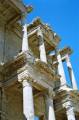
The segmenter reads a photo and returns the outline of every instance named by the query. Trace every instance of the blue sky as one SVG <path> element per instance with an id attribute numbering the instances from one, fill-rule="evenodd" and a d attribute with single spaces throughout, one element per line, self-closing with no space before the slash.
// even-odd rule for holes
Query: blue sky
<path id="1" fill-rule="evenodd" d="M 34 8 L 32 13 L 29 14 L 27 18 L 27 22 L 31 22 L 34 18 L 38 16 L 42 18 L 41 19 L 45 22 L 50 24 L 53 30 L 54 29 L 60 37 L 61 39 L 60 47 L 63 48 L 65 46 L 69 46 L 73 49 L 74 53 L 71 56 L 71 60 L 73 67 L 74 71 L 78 86 L 79 88 L 79 0 L 24 0 L 25 4 L 31 4 L 33 7 Z"/>

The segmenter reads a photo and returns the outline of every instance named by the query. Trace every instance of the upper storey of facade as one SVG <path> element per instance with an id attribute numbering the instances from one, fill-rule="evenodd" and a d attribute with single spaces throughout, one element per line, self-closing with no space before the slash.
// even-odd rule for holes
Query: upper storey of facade
<path id="1" fill-rule="evenodd" d="M 31 50 L 38 59 L 40 55 L 38 54 L 40 54 L 39 51 L 40 48 L 38 47 L 40 47 L 42 43 L 44 43 L 46 55 L 48 56 L 49 55 L 51 51 L 55 50 L 58 45 L 60 41 L 60 39 L 58 35 L 51 29 L 51 27 L 46 24 L 42 23 L 41 19 L 40 18 L 36 18 L 38 19 L 35 19 L 32 23 L 28 25 L 27 29 L 28 33 L 28 37 L 29 41 L 28 39 L 29 45 L 29 46 Z M 43 39 L 44 40 L 39 41 L 40 37 L 39 39 L 40 36 L 42 40 Z"/>
<path id="2" fill-rule="evenodd" d="M 26 6 L 19 0 L 2 0 L 4 1 L 0 1 L 0 32 L 0 57 L 0 63 L 4 63 L 10 60 L 19 53 L 22 49 L 22 41 L 23 37 L 22 32 L 22 24 L 26 13 L 29 13 L 32 9 L 32 7 L 30 6 Z M 29 48 L 35 57 L 39 59 L 40 57 L 39 49 L 42 47 L 39 48 L 40 45 L 38 44 L 42 44 L 39 41 L 40 33 L 43 38 L 43 39 L 42 43 L 44 41 L 46 55 L 48 56 L 49 52 L 56 49 L 54 48 L 58 47 L 57 46 L 60 40 L 59 36 L 53 31 L 51 29 L 47 24 L 43 24 L 39 18 L 35 20 L 34 19 L 33 23 L 32 23 L 27 26 L 26 27 L 27 31 L 26 31 L 29 47 Z M 26 42 L 25 44 L 27 44 Z"/>

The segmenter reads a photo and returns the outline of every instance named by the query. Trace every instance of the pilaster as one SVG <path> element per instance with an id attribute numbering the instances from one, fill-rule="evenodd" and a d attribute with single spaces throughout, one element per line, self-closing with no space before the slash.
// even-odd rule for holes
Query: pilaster
<path id="1" fill-rule="evenodd" d="M 1 112 L 0 110 L 1 114 L 1 120 L 6 120 L 7 119 L 6 116 L 7 118 L 6 113 L 6 98 L 5 89 L 3 87 L 0 94 L 1 99 L 1 103 L 0 101 L 1 105 L 0 104 L 1 108 Z"/>

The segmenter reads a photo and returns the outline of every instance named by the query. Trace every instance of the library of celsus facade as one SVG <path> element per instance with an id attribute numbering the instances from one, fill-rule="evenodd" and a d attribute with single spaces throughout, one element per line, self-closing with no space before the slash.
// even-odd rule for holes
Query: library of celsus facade
<path id="1" fill-rule="evenodd" d="M 36 18 L 32 23 L 28 24 L 26 22 L 26 16 L 32 11 L 32 7 L 30 6 L 25 6 L 23 2 L 20 0 L 0 0 L 0 120 L 34 120 L 36 115 L 40 120 L 79 120 L 79 94 L 76 81 L 75 78 L 72 65 L 70 61 L 70 56 L 72 53 L 72 49 L 69 47 L 64 47 L 63 49 L 58 47 L 60 40 L 60 38 L 55 31 L 52 30 L 50 26 L 42 22 L 40 18 Z M 67 79 L 65 71 L 64 63 L 65 63 L 69 74 L 69 78 L 71 83 L 71 87 L 67 83 Z"/>

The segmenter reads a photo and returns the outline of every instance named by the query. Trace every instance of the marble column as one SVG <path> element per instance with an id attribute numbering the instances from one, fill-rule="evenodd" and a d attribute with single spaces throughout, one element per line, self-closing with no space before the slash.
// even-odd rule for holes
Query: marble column
<path id="1" fill-rule="evenodd" d="M 22 84 L 23 82 L 23 112 L 25 120 L 34 120 L 34 110 L 33 97 L 33 93 L 31 84 L 28 82 L 26 81 L 28 80 L 23 80 Z"/>
<path id="2" fill-rule="evenodd" d="M 76 120 L 74 110 L 72 105 L 70 101 L 69 101 L 66 106 L 66 110 L 67 120 Z"/>
<path id="3" fill-rule="evenodd" d="M 27 31 L 27 27 L 26 23 L 23 27 L 23 34 L 22 47 L 22 51 L 25 52 L 29 50 L 28 41 Z"/>
<path id="4" fill-rule="evenodd" d="M 51 92 L 49 95 L 47 93 L 46 98 L 46 110 L 47 116 L 47 120 L 56 120 L 55 115 L 54 106 L 53 102 L 52 91 Z"/>
<path id="5" fill-rule="evenodd" d="M 77 88 L 77 84 L 75 78 L 72 66 L 70 60 L 69 56 L 67 54 L 66 57 L 66 61 L 69 72 L 70 77 L 72 85 L 74 90 L 75 90 L 79 89 Z"/>
<path id="6" fill-rule="evenodd" d="M 61 76 L 60 81 L 61 87 L 64 85 L 66 85 L 66 78 L 63 65 L 61 56 L 58 52 L 57 56 L 58 64 L 58 74 Z"/>
<path id="7" fill-rule="evenodd" d="M 39 48 L 40 56 L 40 60 L 46 63 L 47 63 L 46 53 L 45 48 L 44 42 L 43 35 L 42 31 L 39 29 L 37 33 L 37 35 L 39 39 Z"/>

